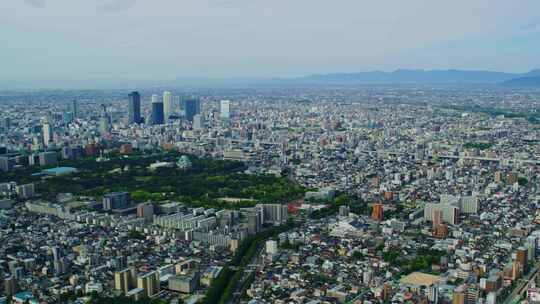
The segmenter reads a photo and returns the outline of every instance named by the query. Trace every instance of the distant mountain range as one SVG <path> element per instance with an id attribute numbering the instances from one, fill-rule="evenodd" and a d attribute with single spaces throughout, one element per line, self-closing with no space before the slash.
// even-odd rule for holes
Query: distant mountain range
<path id="1" fill-rule="evenodd" d="M 503 85 L 510 86 L 531 87 L 540 87 L 540 76 L 531 76 L 527 77 L 524 77 L 514 78 L 510 80 L 504 82 Z"/>
<path id="2" fill-rule="evenodd" d="M 427 84 L 474 83 L 505 84 L 512 85 L 519 85 L 524 82 L 531 83 L 535 83 L 531 78 L 536 78 L 540 77 L 540 68 L 523 74 L 488 71 L 447 70 L 416 70 L 400 69 L 393 72 L 385 72 L 379 71 L 352 73 L 319 74 L 298 78 L 299 81 L 324 83 L 344 83 L 389 84 L 404 84 L 408 83 L 415 84 Z"/>

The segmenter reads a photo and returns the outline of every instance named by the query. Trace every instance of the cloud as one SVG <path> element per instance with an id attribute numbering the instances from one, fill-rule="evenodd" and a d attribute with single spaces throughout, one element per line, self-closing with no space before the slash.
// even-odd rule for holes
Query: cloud
<path id="1" fill-rule="evenodd" d="M 46 5 L 46 1 L 44 0 L 25 0 L 26 3 L 31 6 L 38 8 L 44 8 Z"/>
<path id="2" fill-rule="evenodd" d="M 137 0 L 112 0 L 109 2 L 101 5 L 96 8 L 97 13 L 98 12 L 107 13 L 113 13 L 120 12 L 128 10 L 133 7 L 136 3 Z"/>

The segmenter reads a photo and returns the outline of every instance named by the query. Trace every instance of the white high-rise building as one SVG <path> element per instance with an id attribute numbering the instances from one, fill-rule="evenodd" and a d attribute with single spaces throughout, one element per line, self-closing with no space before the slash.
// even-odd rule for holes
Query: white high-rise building
<path id="1" fill-rule="evenodd" d="M 223 119 L 229 119 L 230 117 L 230 103 L 232 103 L 228 100 L 221 100 L 220 105 L 220 118 Z"/>
<path id="2" fill-rule="evenodd" d="M 167 91 L 166 90 L 163 94 L 163 100 L 164 114 L 164 118 L 165 122 L 167 122 L 172 112 L 173 107 L 172 106 L 172 96 L 171 92 Z"/>
<path id="3" fill-rule="evenodd" d="M 48 121 L 43 124 L 43 138 L 44 144 L 46 147 L 51 143 L 53 134 L 52 133 L 52 128 Z"/>
<path id="4" fill-rule="evenodd" d="M 157 94 L 153 94 L 151 97 L 151 102 L 154 103 L 158 103 L 159 101 L 159 96 Z"/>

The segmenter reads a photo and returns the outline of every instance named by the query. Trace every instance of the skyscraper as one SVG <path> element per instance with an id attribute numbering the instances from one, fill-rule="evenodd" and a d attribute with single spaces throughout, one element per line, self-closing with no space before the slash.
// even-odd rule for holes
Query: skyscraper
<path id="1" fill-rule="evenodd" d="M 152 125 L 156 125 L 163 124 L 164 122 L 164 106 L 163 102 L 159 102 L 158 96 L 156 95 L 152 95 L 152 104 L 151 123 Z"/>
<path id="2" fill-rule="evenodd" d="M 102 111 L 99 122 L 99 130 L 102 135 L 108 134 L 110 131 L 111 119 L 107 112 L 106 107 L 105 105 L 102 105 Z"/>
<path id="3" fill-rule="evenodd" d="M 134 91 L 128 95 L 128 123 L 130 124 L 137 123 L 142 123 L 141 114 L 141 109 L 140 96 L 138 92 Z"/>
<path id="4" fill-rule="evenodd" d="M 43 138 L 44 144 L 46 147 L 51 143 L 52 139 L 52 128 L 49 122 L 47 120 L 43 125 Z"/>
<path id="5" fill-rule="evenodd" d="M 164 114 L 164 118 L 165 122 L 167 122 L 172 112 L 172 97 L 171 92 L 167 91 L 166 90 L 163 94 L 163 100 Z"/>
<path id="6" fill-rule="evenodd" d="M 79 113 L 77 112 L 79 112 L 78 108 L 78 104 L 77 100 L 73 100 L 71 106 L 71 111 L 73 115 L 74 118 L 77 118 Z"/>
<path id="7" fill-rule="evenodd" d="M 226 120 L 228 120 L 230 117 L 230 101 L 228 100 L 222 100 L 220 103 L 220 118 Z"/>
<path id="8" fill-rule="evenodd" d="M 200 100 L 198 99 L 186 99 L 184 103 L 184 107 L 185 115 L 187 120 L 192 122 L 195 115 L 200 113 Z"/>

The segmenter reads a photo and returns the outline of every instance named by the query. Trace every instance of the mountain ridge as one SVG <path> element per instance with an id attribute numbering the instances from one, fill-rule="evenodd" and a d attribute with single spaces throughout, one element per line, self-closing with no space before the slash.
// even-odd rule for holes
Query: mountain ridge
<path id="1" fill-rule="evenodd" d="M 373 71 L 349 73 L 314 74 L 299 78 L 297 79 L 303 81 L 326 82 L 346 82 L 369 83 L 495 83 L 504 83 L 516 78 L 536 76 L 540 76 L 540 69 L 535 69 L 525 73 L 512 73 L 492 71 L 476 70 L 460 70 L 456 69 L 436 70 L 412 69 L 398 69 L 391 72 L 377 71 Z"/>

